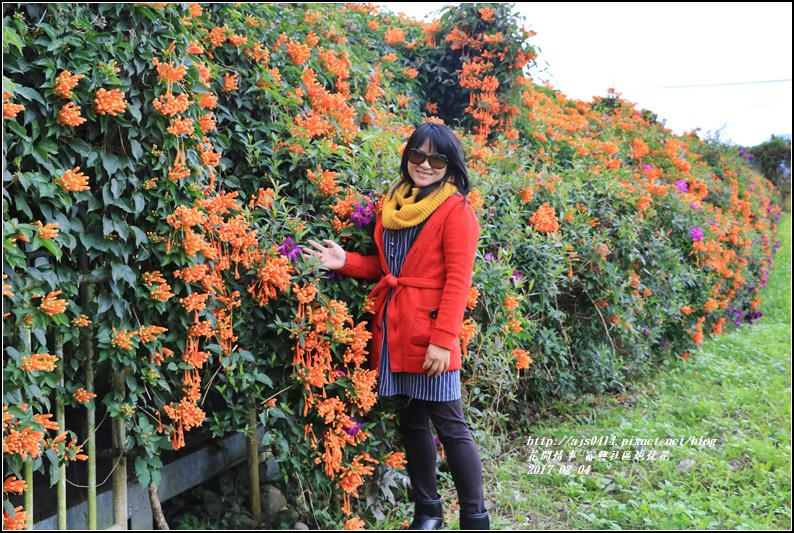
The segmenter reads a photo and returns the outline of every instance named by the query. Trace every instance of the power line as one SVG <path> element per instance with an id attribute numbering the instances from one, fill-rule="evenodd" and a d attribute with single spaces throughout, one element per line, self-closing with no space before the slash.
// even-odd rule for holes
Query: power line
<path id="1" fill-rule="evenodd" d="M 777 80 L 766 80 L 762 81 L 740 82 L 719 83 L 711 84 L 690 85 L 678 86 L 661 86 L 655 87 L 635 88 L 630 90 L 640 90 L 663 89 L 675 89 L 692 88 L 709 87 L 724 86 L 747 85 L 751 85 L 786 82 L 791 82 L 791 79 L 779 79 Z"/>

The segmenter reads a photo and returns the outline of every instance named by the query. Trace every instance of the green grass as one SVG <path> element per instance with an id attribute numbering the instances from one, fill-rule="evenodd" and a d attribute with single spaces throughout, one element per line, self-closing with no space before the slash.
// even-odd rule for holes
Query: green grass
<path id="1" fill-rule="evenodd" d="M 744 325 L 724 335 L 707 340 L 688 360 L 676 361 L 619 397 L 583 397 L 578 403 L 554 406 L 560 415 L 527 428 L 531 437 L 550 439 L 554 444 L 528 443 L 526 436 L 514 442 L 510 452 L 485 463 L 486 499 L 490 501 L 492 529 L 791 529 L 791 216 L 782 217 L 778 230 L 782 246 L 776 255 L 774 269 L 762 294 L 762 319 L 753 325 Z M 600 438 L 601 442 L 581 443 L 582 439 Z M 647 459 L 652 450 L 658 459 Z M 675 443 L 666 439 L 684 439 Z"/>

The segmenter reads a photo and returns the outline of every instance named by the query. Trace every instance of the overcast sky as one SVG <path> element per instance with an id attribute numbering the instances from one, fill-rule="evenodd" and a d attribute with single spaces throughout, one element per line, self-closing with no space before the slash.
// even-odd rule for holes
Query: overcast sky
<path id="1" fill-rule="evenodd" d="M 679 134 L 699 127 L 701 138 L 722 128 L 721 140 L 750 147 L 768 140 L 771 135 L 791 135 L 792 121 L 792 2 L 663 3 L 659 2 L 616 3 L 610 2 L 515 2 L 514 12 L 523 17 L 525 26 L 538 34 L 528 41 L 539 49 L 538 68 L 530 71 L 531 78 L 539 82 L 549 80 L 553 86 L 569 98 L 591 101 L 594 96 L 604 96 L 612 86 L 628 101 L 657 114 L 673 132 Z M 434 19 L 442 7 L 459 3 L 430 2 L 416 3 L 377 3 L 395 14 L 400 12 L 417 19 Z"/>

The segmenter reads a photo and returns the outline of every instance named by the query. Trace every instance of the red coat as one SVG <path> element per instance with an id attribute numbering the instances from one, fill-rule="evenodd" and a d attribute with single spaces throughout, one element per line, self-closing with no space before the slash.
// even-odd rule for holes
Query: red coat
<path id="1" fill-rule="evenodd" d="M 378 250 L 376 255 L 364 256 L 354 252 L 347 252 L 346 266 L 338 271 L 344 275 L 378 282 L 369 297 L 374 301 L 375 313 L 372 325 L 372 348 L 370 352 L 371 368 L 378 369 L 383 336 L 383 314 L 389 290 L 394 288 L 394 294 L 389 305 L 387 318 L 390 368 L 392 372 L 422 373 L 428 344 L 433 344 L 451 350 L 449 371 L 461 368 L 461 351 L 459 335 L 471 285 L 473 266 L 479 235 L 479 224 L 468 200 L 460 194 L 454 194 L 435 210 L 418 234 L 404 261 L 400 277 L 393 276 L 389 271 L 384 253 L 383 228 L 380 212 L 377 217 L 374 236 Z"/>

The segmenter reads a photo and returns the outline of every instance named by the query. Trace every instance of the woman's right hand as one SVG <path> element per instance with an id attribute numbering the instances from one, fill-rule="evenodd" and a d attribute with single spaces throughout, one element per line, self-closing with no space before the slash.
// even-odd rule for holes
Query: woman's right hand
<path id="1" fill-rule="evenodd" d="M 325 247 L 314 241 L 308 239 L 308 243 L 317 250 L 314 250 L 304 246 L 303 251 L 303 255 L 313 256 L 319 258 L 323 265 L 330 270 L 338 270 L 345 266 L 346 262 L 346 253 L 338 244 L 330 240 L 322 240 L 327 245 Z"/>

